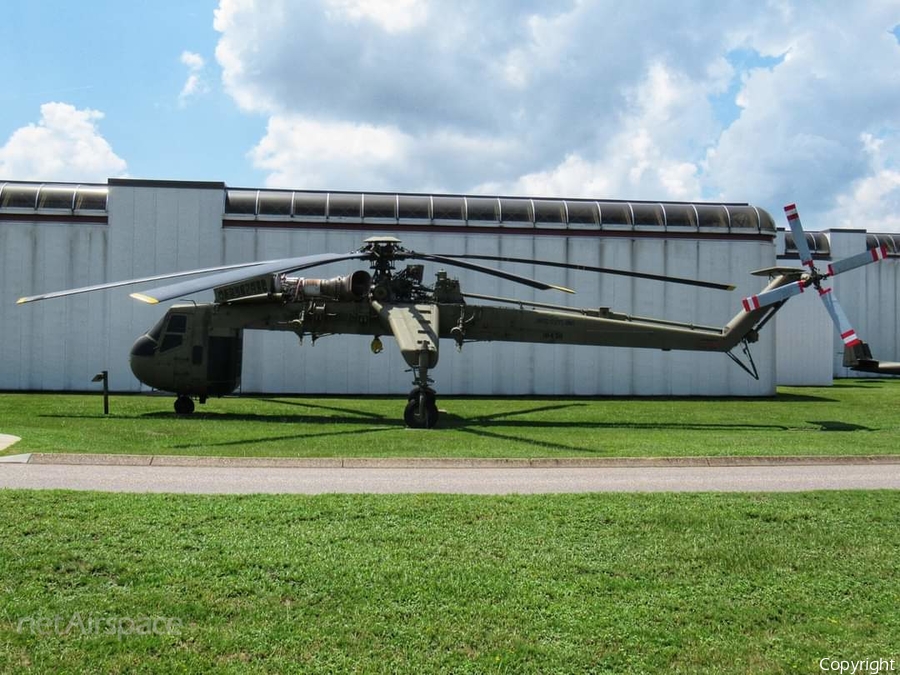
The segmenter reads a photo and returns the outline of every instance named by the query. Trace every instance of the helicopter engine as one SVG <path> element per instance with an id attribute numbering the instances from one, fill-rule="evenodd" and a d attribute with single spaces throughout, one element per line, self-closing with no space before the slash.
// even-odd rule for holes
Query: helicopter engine
<path id="1" fill-rule="evenodd" d="M 281 283 L 282 292 L 293 301 L 300 301 L 307 299 L 326 298 L 343 301 L 356 301 L 364 299 L 370 291 L 372 280 L 371 276 L 368 272 L 360 270 L 348 275 L 328 279 L 300 278 L 285 277 Z"/>
<path id="2" fill-rule="evenodd" d="M 158 323 L 134 343 L 130 355 L 130 365 L 133 373 L 141 382 L 153 388 L 178 394 L 174 409 L 180 414 L 189 414 L 195 408 L 191 397 L 197 397 L 202 404 L 209 396 L 223 396 L 235 390 L 239 384 L 242 364 L 243 331 L 239 328 L 215 326 L 212 321 L 213 305 L 174 305 Z"/>

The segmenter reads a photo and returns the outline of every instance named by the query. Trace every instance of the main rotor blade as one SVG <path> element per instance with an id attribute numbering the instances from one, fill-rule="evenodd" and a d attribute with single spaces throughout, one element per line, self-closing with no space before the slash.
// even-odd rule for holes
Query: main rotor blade
<path id="1" fill-rule="evenodd" d="M 813 260 L 798 213 L 797 208 L 795 204 L 790 204 L 783 207 L 792 232 L 795 245 L 803 265 L 807 266 L 810 270 L 814 270 Z"/>
<path id="2" fill-rule="evenodd" d="M 885 244 L 881 246 L 867 250 L 861 253 L 840 260 L 828 265 L 827 272 L 828 276 L 833 276 L 874 262 L 878 262 L 886 258 L 888 254 Z"/>
<path id="3" fill-rule="evenodd" d="M 748 313 L 757 309 L 775 304 L 797 295 L 805 291 L 806 287 L 803 280 L 781 286 L 771 290 L 752 296 L 746 298 L 742 301 L 744 309 Z"/>
<path id="4" fill-rule="evenodd" d="M 444 258 L 485 260 L 526 264 L 616 275 L 674 283 L 707 288 L 730 291 L 735 289 L 734 285 L 664 275 L 585 265 L 511 257 L 467 254 L 441 254 Z"/>
<path id="5" fill-rule="evenodd" d="M 847 317 L 830 288 L 819 288 L 819 294 L 837 329 L 845 346 L 850 347 L 857 345 L 861 342 Z"/>
<path id="6" fill-rule="evenodd" d="M 23 297 L 17 300 L 17 304 L 22 304 L 37 301 L 120 287 L 134 284 L 157 281 L 193 275 L 213 273 L 227 270 L 247 268 L 262 264 L 258 261 L 252 262 L 172 273 L 134 279 L 105 283 L 31 296 Z"/>
<path id="7" fill-rule="evenodd" d="M 339 254 L 329 253 L 263 262 L 247 269 L 227 271 L 131 294 L 133 298 L 152 304 L 177 298 L 197 292 L 211 289 L 223 285 L 242 281 L 263 275 L 281 273 L 310 268 L 340 261 L 369 256 L 364 252 L 355 252 L 347 254 Z"/>
<path id="8" fill-rule="evenodd" d="M 574 294 L 574 290 L 561 286 L 550 284 L 526 277 L 488 267 L 455 259 L 449 256 L 434 254 L 423 254 L 410 251 L 402 253 L 404 257 L 442 263 L 447 265 L 475 271 L 511 281 L 541 290 L 548 290 L 552 289 Z"/>

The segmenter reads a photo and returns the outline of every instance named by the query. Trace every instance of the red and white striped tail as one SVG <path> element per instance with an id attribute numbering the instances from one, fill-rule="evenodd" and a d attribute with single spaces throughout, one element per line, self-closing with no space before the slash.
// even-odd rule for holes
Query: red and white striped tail
<path id="1" fill-rule="evenodd" d="M 757 295 L 751 296 L 744 298 L 742 302 L 744 310 L 748 313 L 761 308 L 769 306 L 803 292 L 805 289 L 802 281 L 798 281 L 763 292 Z"/>
<path id="2" fill-rule="evenodd" d="M 834 262 L 828 265 L 827 272 L 827 276 L 832 276 L 886 259 L 888 256 L 888 251 L 885 245 L 882 245 L 863 252 Z"/>
<path id="3" fill-rule="evenodd" d="M 877 262 L 883 260 L 887 258 L 888 254 L 887 246 L 883 243 L 882 245 L 869 250 L 872 257 L 873 262 Z"/>
<path id="4" fill-rule="evenodd" d="M 861 343 L 861 341 L 856 334 L 855 330 L 851 329 L 845 332 L 841 336 L 841 337 L 846 347 L 851 347 Z"/>
<path id="5" fill-rule="evenodd" d="M 787 218 L 790 221 L 799 219 L 799 217 L 797 209 L 796 204 L 790 204 L 783 207 Z"/>

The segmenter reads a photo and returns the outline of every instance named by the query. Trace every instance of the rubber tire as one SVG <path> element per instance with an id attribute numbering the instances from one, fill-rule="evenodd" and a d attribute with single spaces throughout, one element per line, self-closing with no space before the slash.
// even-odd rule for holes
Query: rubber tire
<path id="1" fill-rule="evenodd" d="M 433 396 L 429 397 L 426 392 L 426 399 L 424 413 L 424 417 L 420 417 L 418 413 L 419 403 L 418 399 L 410 399 L 407 404 L 404 411 L 404 421 L 409 428 L 428 429 L 434 428 L 437 424 L 439 413 Z"/>
<path id="2" fill-rule="evenodd" d="M 422 390 L 418 388 L 414 388 L 409 392 L 408 397 L 408 401 L 418 401 L 418 397 Z M 436 397 L 436 393 L 430 389 L 426 389 L 425 394 L 429 403 L 434 404 Z"/>
<path id="3" fill-rule="evenodd" d="M 193 400 L 187 396 L 179 396 L 174 403 L 174 408 L 177 415 L 189 415 L 193 413 L 195 408 Z"/>

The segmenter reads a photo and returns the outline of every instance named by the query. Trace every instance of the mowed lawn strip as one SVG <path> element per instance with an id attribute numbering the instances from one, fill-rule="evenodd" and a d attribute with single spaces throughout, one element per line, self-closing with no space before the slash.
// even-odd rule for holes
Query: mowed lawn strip
<path id="1" fill-rule="evenodd" d="M 442 496 L 192 496 L 0 491 L 0 672 L 29 668 L 42 672 L 123 672 L 141 668 L 166 672 L 699 672 L 817 672 L 820 658 L 896 658 L 900 637 L 897 578 L 900 571 L 900 492 L 846 492 L 762 495 L 589 495 L 490 497 Z M 139 635 L 149 618 L 169 621 Z"/>
<path id="2" fill-rule="evenodd" d="M 317 457 L 337 456 L 456 457 L 584 457 L 722 455 L 842 455 L 897 454 L 900 447 L 900 381 L 864 379 L 838 381 L 830 388 L 779 388 L 777 396 L 769 398 L 438 398 L 442 414 L 438 429 L 409 430 L 400 419 L 405 400 L 397 397 L 237 397 L 211 400 L 191 417 L 175 417 L 170 398 L 162 396 L 112 396 L 110 417 L 104 417 L 100 395 L 30 394 L 0 394 L 0 432 L 23 438 L 4 454 L 44 452 Z"/>

